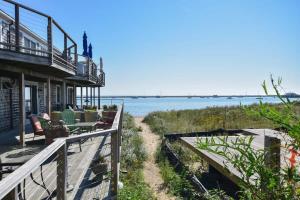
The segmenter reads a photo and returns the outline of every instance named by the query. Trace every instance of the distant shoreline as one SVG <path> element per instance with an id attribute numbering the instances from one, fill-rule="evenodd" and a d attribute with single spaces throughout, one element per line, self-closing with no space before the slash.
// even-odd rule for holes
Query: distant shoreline
<path id="1" fill-rule="evenodd" d="M 271 97 L 276 97 L 276 95 L 190 95 L 166 96 L 159 96 L 161 95 L 151 96 L 142 95 L 134 96 L 130 95 L 118 96 L 106 96 L 102 95 L 101 98 L 225 98 L 237 98 L 254 97 L 258 98 Z M 288 96 L 290 95 L 282 95 L 282 97 L 295 98 L 300 98 L 300 95 Z M 77 96 L 77 98 L 80 98 L 80 96 Z M 87 96 L 83 96 L 84 99 Z M 98 98 L 98 96 L 95 97 Z M 89 95 L 88 97 L 90 97 Z"/>

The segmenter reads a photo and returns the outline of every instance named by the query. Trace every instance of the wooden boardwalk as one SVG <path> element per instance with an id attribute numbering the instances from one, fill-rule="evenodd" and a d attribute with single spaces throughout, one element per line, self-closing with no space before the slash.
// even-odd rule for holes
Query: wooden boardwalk
<path id="1" fill-rule="evenodd" d="M 234 168 L 232 164 L 228 162 L 221 156 L 208 152 L 204 150 L 199 150 L 197 146 L 197 142 L 202 139 L 205 139 L 205 137 L 181 137 L 181 142 L 199 155 L 212 166 L 235 183 L 239 183 L 241 180 L 241 174 L 238 170 Z M 235 141 L 239 137 L 243 137 L 247 138 L 252 137 L 248 135 L 253 135 L 254 139 L 252 143 L 252 146 L 255 150 L 264 149 L 265 135 L 279 138 L 284 139 L 280 135 L 276 134 L 276 131 L 268 129 L 244 129 L 235 136 L 228 136 L 228 142 Z M 281 167 L 285 166 L 287 165 L 286 161 L 290 154 L 285 148 L 281 148 L 281 155 L 280 153 L 281 161 Z M 285 146 L 285 142 L 281 139 L 281 146 Z M 216 141 L 217 143 L 217 138 Z M 226 168 L 227 165 L 227 170 Z"/>
<path id="2" fill-rule="evenodd" d="M 104 175 L 103 180 L 98 180 L 90 169 L 90 163 L 101 154 L 105 157 L 105 159 L 108 164 L 108 171 L 110 171 L 110 136 L 103 136 L 86 140 L 82 145 L 82 151 L 80 153 L 79 144 L 75 143 L 69 146 L 68 151 L 68 186 L 73 189 L 67 193 L 67 198 L 70 199 L 110 199 L 110 180 L 108 175 Z M 56 199 L 57 164 L 56 159 L 57 155 L 54 155 L 47 160 L 42 166 L 32 174 L 32 177 L 28 177 L 23 181 L 21 189 L 19 192 L 27 199 L 44 199 L 42 200 L 51 199 Z"/>

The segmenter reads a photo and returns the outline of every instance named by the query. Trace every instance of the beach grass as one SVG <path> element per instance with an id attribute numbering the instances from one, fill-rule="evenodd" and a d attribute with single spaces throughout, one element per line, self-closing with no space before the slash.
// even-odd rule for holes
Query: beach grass
<path id="1" fill-rule="evenodd" d="M 210 107 L 203 109 L 185 110 L 173 111 L 161 111 L 149 113 L 144 119 L 144 122 L 148 124 L 152 131 L 162 136 L 163 134 L 170 133 L 185 133 L 203 131 L 209 131 L 219 129 L 221 128 L 226 129 L 235 129 L 258 128 L 277 128 L 272 122 L 266 119 L 254 114 L 249 114 L 249 110 L 258 110 L 258 104 L 254 104 L 246 107 L 240 106 L 214 107 Z M 300 107 L 299 103 L 295 103 L 294 110 L 295 108 L 299 114 L 300 112 Z M 273 106 L 280 110 L 282 106 L 280 104 L 274 104 Z"/>

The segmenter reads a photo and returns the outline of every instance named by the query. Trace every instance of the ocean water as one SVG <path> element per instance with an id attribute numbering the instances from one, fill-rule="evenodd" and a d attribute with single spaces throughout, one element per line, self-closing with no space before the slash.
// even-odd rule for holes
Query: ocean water
<path id="1" fill-rule="evenodd" d="M 180 110 L 185 109 L 202 109 L 207 107 L 220 106 L 226 106 L 241 105 L 239 104 L 245 105 L 249 105 L 255 103 L 259 103 L 260 100 L 255 97 L 235 97 L 231 98 L 223 97 L 206 97 L 208 98 L 194 97 L 190 98 L 184 97 L 164 97 L 158 98 L 152 97 L 154 98 L 132 98 L 116 99 L 110 100 L 112 99 L 101 98 L 101 105 L 108 104 L 117 104 L 123 101 L 125 106 L 125 111 L 128 112 L 134 116 L 144 116 L 151 112 L 156 111 Z M 280 103 L 279 99 L 275 97 L 263 97 L 262 101 L 272 103 Z M 80 99 L 78 99 L 78 105 L 80 105 Z M 292 99 L 295 100 L 300 100 L 298 99 Z M 97 105 L 97 99 L 96 102 Z"/>

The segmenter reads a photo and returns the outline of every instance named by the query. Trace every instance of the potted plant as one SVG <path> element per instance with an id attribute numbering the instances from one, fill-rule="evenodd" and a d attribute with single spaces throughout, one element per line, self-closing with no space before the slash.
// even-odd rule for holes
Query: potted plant
<path id="1" fill-rule="evenodd" d="M 110 106 L 108 106 L 104 105 L 103 108 L 102 116 L 103 120 L 104 121 L 110 124 L 112 124 L 114 120 L 115 116 L 117 112 L 118 107 L 116 107 L 118 106 L 114 104 Z"/>
<path id="2" fill-rule="evenodd" d="M 58 111 L 54 111 L 52 112 L 51 113 L 51 121 L 55 123 L 58 123 L 61 119 L 62 121 L 62 112 Z"/>
<path id="3" fill-rule="evenodd" d="M 85 110 L 84 112 L 84 116 L 85 122 L 96 122 L 98 119 L 98 112 L 93 110 Z"/>
<path id="4" fill-rule="evenodd" d="M 108 169 L 108 165 L 103 155 L 100 154 L 98 158 L 92 161 L 91 165 L 91 169 L 92 171 L 95 175 L 97 179 L 101 179 L 101 180 L 103 179 L 103 175 L 105 175 L 107 173 Z"/>

